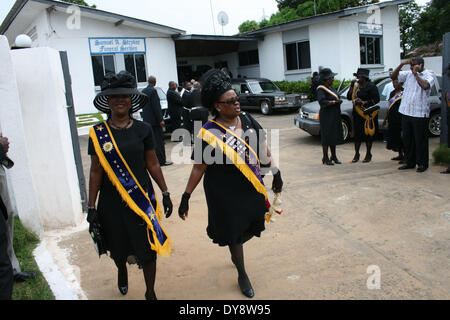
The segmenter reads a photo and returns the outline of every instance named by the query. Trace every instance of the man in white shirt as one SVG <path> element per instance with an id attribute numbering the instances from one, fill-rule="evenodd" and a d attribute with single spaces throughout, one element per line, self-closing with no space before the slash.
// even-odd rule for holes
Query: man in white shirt
<path id="1" fill-rule="evenodd" d="M 428 132 L 428 125 L 430 110 L 429 98 L 432 86 L 434 85 L 434 77 L 430 71 L 424 69 L 424 60 L 421 58 L 414 58 L 408 61 L 403 62 L 395 69 L 391 76 L 391 80 L 397 80 L 403 83 L 404 90 L 402 100 L 398 111 L 402 114 L 402 132 L 406 155 L 406 164 L 399 168 L 399 170 L 412 169 L 418 164 L 417 172 L 423 172 L 428 169 L 429 161 Z M 400 71 L 403 66 L 410 63 L 410 71 Z"/>

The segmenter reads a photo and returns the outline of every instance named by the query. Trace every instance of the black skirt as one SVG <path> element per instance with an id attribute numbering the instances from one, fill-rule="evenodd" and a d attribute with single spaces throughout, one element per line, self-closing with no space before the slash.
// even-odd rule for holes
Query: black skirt
<path id="1" fill-rule="evenodd" d="M 398 110 L 400 105 L 400 101 L 397 101 L 391 108 L 389 112 L 388 119 L 388 130 L 387 149 L 391 150 L 396 151 L 403 149 L 403 144 L 401 134 L 402 129 L 401 122 L 401 115 Z"/>

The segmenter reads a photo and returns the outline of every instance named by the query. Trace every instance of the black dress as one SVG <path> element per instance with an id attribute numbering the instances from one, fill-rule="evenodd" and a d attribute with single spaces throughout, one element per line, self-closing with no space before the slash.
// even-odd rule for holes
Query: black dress
<path id="1" fill-rule="evenodd" d="M 388 135 L 387 144 L 386 148 L 397 152 L 403 148 L 403 144 L 401 134 L 402 126 L 401 128 L 402 117 L 398 110 L 401 102 L 401 98 L 393 104 L 389 109 L 388 120 Z M 389 100 L 395 96 L 395 90 L 390 93 Z"/>
<path id="2" fill-rule="evenodd" d="M 365 134 L 364 126 L 365 122 L 365 118 L 361 117 L 356 111 L 357 106 L 354 106 L 352 113 L 353 117 L 354 133 L 354 138 L 355 142 L 359 142 L 368 141 L 368 142 L 373 141 L 378 131 L 378 115 L 373 119 L 375 126 L 375 133 L 373 136 Z M 357 93 L 357 97 L 364 101 L 366 101 L 369 103 L 364 107 L 370 107 L 376 105 L 380 101 L 378 89 L 377 89 L 376 85 L 369 81 L 364 87 L 360 87 Z M 351 93 L 353 90 L 353 85 L 348 92 L 348 97 L 351 101 Z"/>
<path id="3" fill-rule="evenodd" d="M 319 88 L 317 91 L 317 99 L 320 105 L 319 117 L 320 125 L 321 138 L 321 142 L 323 146 L 333 146 L 344 143 L 340 104 L 335 104 L 327 107 L 329 101 L 334 101 L 337 99 L 329 93 L 324 90 Z M 338 95 L 334 88 L 328 88 L 337 95 Z"/>
<path id="4" fill-rule="evenodd" d="M 192 158 L 196 163 L 205 163 L 205 158 L 198 155 L 210 155 L 215 159 L 216 152 L 220 153 L 220 160 L 208 165 L 204 175 L 203 182 L 208 209 L 208 225 L 206 230 L 208 235 L 213 242 L 221 246 L 233 246 L 243 242 L 244 235 L 257 236 L 265 229 L 264 220 L 266 209 L 264 196 L 255 190 L 253 186 L 242 173 L 238 170 L 234 164 L 227 164 L 225 155 L 222 156 L 223 152 L 219 149 L 215 149 L 202 140 L 196 140 L 193 153 Z M 248 113 L 242 112 L 240 116 L 243 131 L 263 129 Z M 265 139 L 264 135 L 260 135 L 257 139 Z"/>
<path id="5" fill-rule="evenodd" d="M 106 244 L 106 248 L 110 253 L 112 259 L 125 259 L 130 256 L 135 256 L 140 266 L 147 261 L 156 261 L 156 252 L 151 249 L 147 236 L 147 226 L 145 222 L 127 206 L 105 172 L 103 178 L 100 189 L 97 210 Z M 111 132 L 122 155 L 142 187 L 147 193 L 150 180 L 146 167 L 144 154 L 146 150 L 154 149 L 154 143 L 152 130 L 149 124 L 135 120 L 130 128 L 123 130 L 116 130 L 110 127 Z M 88 150 L 89 155 L 95 155 L 95 149 L 90 138 Z"/>

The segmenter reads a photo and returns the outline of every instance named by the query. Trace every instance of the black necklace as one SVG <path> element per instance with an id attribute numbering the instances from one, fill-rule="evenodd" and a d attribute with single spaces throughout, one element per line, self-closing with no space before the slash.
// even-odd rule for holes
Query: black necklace
<path id="1" fill-rule="evenodd" d="M 109 119 L 110 123 L 114 128 L 118 130 L 122 130 L 126 129 L 131 122 L 131 118 L 129 118 L 127 123 L 123 126 L 122 127 L 115 124 L 112 120 L 113 119 Z"/>

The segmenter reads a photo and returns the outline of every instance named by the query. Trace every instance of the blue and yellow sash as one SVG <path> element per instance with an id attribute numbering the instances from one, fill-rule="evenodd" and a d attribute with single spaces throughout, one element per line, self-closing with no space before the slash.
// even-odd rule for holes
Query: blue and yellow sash
<path id="1" fill-rule="evenodd" d="M 379 112 L 379 110 L 376 110 L 370 114 L 364 114 L 364 112 L 360 107 L 355 104 L 355 101 L 357 97 L 357 94 L 360 88 L 358 83 L 355 83 L 353 89 L 352 96 L 352 100 L 355 111 L 363 118 L 365 119 L 364 128 L 365 135 L 368 135 L 373 136 L 375 133 L 375 124 L 374 119 L 377 115 Z"/>
<path id="2" fill-rule="evenodd" d="M 392 106 L 398 101 L 402 99 L 403 92 L 402 94 L 402 92 L 398 94 L 391 98 L 388 102 L 388 112 L 389 112 Z"/>
<path id="3" fill-rule="evenodd" d="M 241 138 L 214 120 L 210 120 L 202 127 L 197 136 L 214 148 L 219 147 L 224 154 L 231 160 L 236 167 L 248 180 L 252 184 L 256 191 L 265 196 L 266 205 L 268 211 L 270 207 L 267 194 L 261 174 L 260 160 L 256 152 Z"/>
<path id="4" fill-rule="evenodd" d="M 161 218 L 161 209 L 157 200 L 156 195 L 150 180 L 148 194 L 146 194 L 121 154 L 112 135 L 109 127 L 106 122 L 91 127 L 89 135 L 93 142 L 94 148 L 102 166 L 108 177 L 130 209 L 134 212 L 146 222 L 148 239 L 152 250 L 163 256 L 168 256 L 171 250 L 170 240 L 163 228 L 160 222 Z"/>

